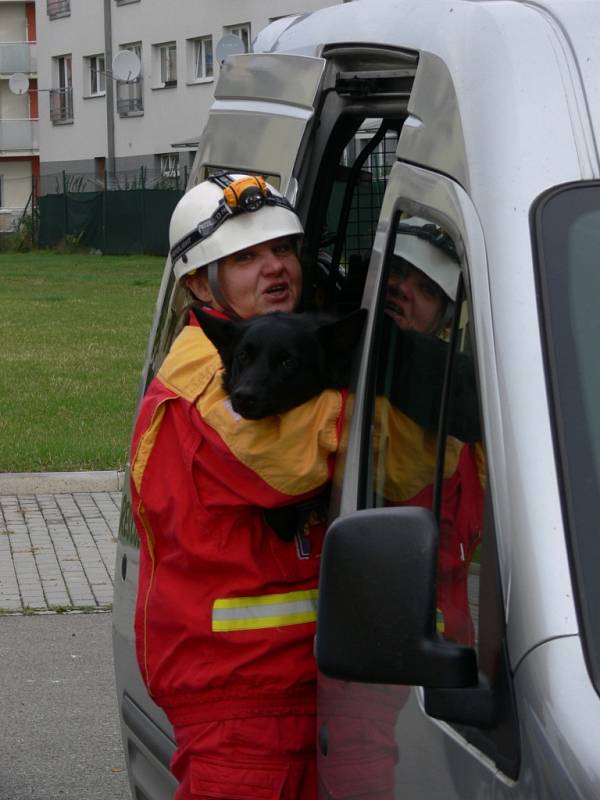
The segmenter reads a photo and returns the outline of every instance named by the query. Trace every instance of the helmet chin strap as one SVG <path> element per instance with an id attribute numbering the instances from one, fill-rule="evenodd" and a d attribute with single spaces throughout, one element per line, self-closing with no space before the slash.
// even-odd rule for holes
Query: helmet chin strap
<path id="1" fill-rule="evenodd" d="M 219 267 L 218 261 L 212 261 L 207 266 L 207 276 L 210 289 L 215 300 L 228 315 L 233 318 L 239 318 L 238 314 L 232 307 L 225 297 L 220 287 L 218 271 Z"/>

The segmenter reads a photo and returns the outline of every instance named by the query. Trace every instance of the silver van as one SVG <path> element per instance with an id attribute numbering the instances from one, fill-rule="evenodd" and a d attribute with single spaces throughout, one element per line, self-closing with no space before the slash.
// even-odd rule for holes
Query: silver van
<path id="1" fill-rule="evenodd" d="M 598 0 L 358 0 L 272 24 L 257 36 L 252 53 L 230 57 L 222 65 L 210 117 L 201 135 L 190 186 L 221 168 L 265 175 L 295 204 L 306 229 L 307 290 L 327 308 L 368 308 L 369 318 L 351 389 L 354 400 L 338 462 L 322 568 L 316 653 L 321 672 L 319 734 L 320 793 L 325 798 L 524 799 L 589 800 L 600 797 L 600 454 L 600 5 Z M 406 398 L 410 384 L 396 370 L 404 339 L 390 325 L 385 305 L 398 227 L 412 216 L 444 235 L 460 263 L 461 281 L 447 335 L 436 343 L 439 370 L 419 370 L 418 391 Z M 123 497 L 114 598 L 114 647 L 119 707 L 132 791 L 135 800 L 168 800 L 175 787 L 167 766 L 174 748 L 167 720 L 147 697 L 135 660 L 132 628 L 139 550 L 126 489 Z M 182 299 L 167 263 L 158 298 L 142 381 L 142 391 L 156 372 L 176 332 Z M 483 500 L 476 510 L 455 490 L 455 519 L 469 517 L 469 537 L 462 539 L 445 512 L 445 492 L 466 448 L 476 455 Z M 469 608 L 460 633 L 449 631 L 439 617 L 440 581 L 449 577 Z M 411 504 L 399 487 L 398 463 L 424 465 L 421 480 L 432 487 Z M 414 434 L 406 437 L 393 421 L 398 407 Z M 455 550 L 451 566 L 440 566 L 440 545 Z"/>

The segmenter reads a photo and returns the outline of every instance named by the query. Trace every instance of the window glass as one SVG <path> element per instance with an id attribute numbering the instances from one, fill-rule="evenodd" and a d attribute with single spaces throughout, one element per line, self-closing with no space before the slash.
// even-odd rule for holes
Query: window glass
<path id="1" fill-rule="evenodd" d="M 600 328 L 597 297 L 600 290 L 600 271 L 598 257 L 600 238 L 600 183 L 590 182 L 560 187 L 542 198 L 536 210 L 536 230 L 545 345 L 549 372 L 549 384 L 564 514 L 585 653 L 592 678 L 600 693 L 600 616 L 597 612 L 599 599 L 600 541 L 597 523 L 597 513 L 600 497 Z"/>
<path id="2" fill-rule="evenodd" d="M 387 275 L 379 312 L 379 345 L 375 361 L 373 409 L 369 459 L 370 472 L 365 503 L 371 507 L 410 505 L 430 508 L 439 520 L 439 541 L 437 571 L 437 631 L 447 638 L 465 644 L 474 644 L 475 634 L 468 598 L 469 567 L 480 540 L 483 514 L 484 470 L 474 365 L 469 342 L 469 321 L 466 303 L 462 302 L 461 270 L 454 241 L 440 226 L 421 217 L 404 215 L 398 222 L 387 261 Z"/>
<path id="3" fill-rule="evenodd" d="M 53 19 L 71 15 L 70 14 L 70 0 L 47 0 L 47 13 L 49 18 Z"/>
<path id="4" fill-rule="evenodd" d="M 328 304 L 334 302 L 341 310 L 357 307 L 360 303 L 378 219 L 390 170 L 394 162 L 398 139 L 398 132 L 391 121 L 380 119 L 368 119 L 356 124 L 340 155 L 329 197 L 319 259 L 322 272 L 320 280 L 329 285 L 324 289 Z"/>
<path id="5" fill-rule="evenodd" d="M 120 116 L 139 115 L 143 112 L 143 83 L 142 60 L 142 42 L 135 42 L 121 45 L 119 49 L 122 51 L 125 50 L 135 53 L 140 61 L 140 74 L 134 79 L 127 81 L 117 80 L 117 110 Z"/>
<path id="6" fill-rule="evenodd" d="M 176 42 L 174 42 L 164 44 L 159 47 L 160 59 L 160 80 L 165 85 L 176 85 L 177 81 L 177 69 Z"/>
<path id="7" fill-rule="evenodd" d="M 189 80 L 196 81 L 212 78 L 214 74 L 213 63 L 213 48 L 211 35 L 194 39 L 188 41 L 188 45 L 191 49 L 190 56 L 190 65 Z"/>
<path id="8" fill-rule="evenodd" d="M 432 509 L 439 522 L 435 623 L 440 636 L 469 645 L 474 642 L 476 613 L 470 606 L 468 592 L 470 565 L 481 535 L 484 489 L 483 460 L 474 367 L 469 344 L 469 318 L 463 296 L 461 269 L 454 240 L 436 223 L 424 218 L 402 213 L 392 231 L 375 320 L 370 406 L 367 412 L 368 442 L 363 460 L 364 505 L 368 507 L 417 506 Z M 349 774 L 360 782 L 360 797 L 400 797 L 415 773 L 414 758 L 433 761 L 433 737 L 424 737 L 428 729 L 420 722 L 422 754 L 414 753 L 414 705 L 409 703 L 410 687 L 336 681 L 320 675 L 318 704 L 321 748 L 318 762 L 320 779 L 326 790 L 324 797 L 347 797 Z M 423 773 L 423 797 L 431 784 L 429 773 Z"/>
<path id="9" fill-rule="evenodd" d="M 104 94 L 106 89 L 106 82 L 105 59 L 104 55 L 98 55 L 94 56 L 91 56 L 87 59 L 89 75 L 89 91 L 91 95 L 97 95 Z"/>
<path id="10" fill-rule="evenodd" d="M 240 24 L 234 26 L 226 27 L 225 30 L 228 35 L 234 35 L 240 38 L 244 45 L 246 52 L 249 52 L 251 40 L 250 31 L 250 23 L 246 23 Z"/>

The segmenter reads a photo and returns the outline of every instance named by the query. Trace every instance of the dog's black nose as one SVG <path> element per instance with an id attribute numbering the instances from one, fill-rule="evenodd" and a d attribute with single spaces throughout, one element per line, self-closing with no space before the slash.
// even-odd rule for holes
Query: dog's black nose
<path id="1" fill-rule="evenodd" d="M 246 416 L 254 410 L 256 405 L 256 396 L 250 389 L 242 388 L 237 388 L 232 392 L 231 397 L 232 405 L 235 411 L 243 416 Z"/>

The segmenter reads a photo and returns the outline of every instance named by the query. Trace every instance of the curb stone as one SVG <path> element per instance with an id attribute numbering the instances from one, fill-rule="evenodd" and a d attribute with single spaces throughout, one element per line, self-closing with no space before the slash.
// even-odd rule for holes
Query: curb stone
<path id="1" fill-rule="evenodd" d="M 116 470 L 107 470 L 103 471 L 63 472 L 17 473 L 0 473 L 0 495 L 57 494 L 79 492 L 110 492 L 121 491 L 124 481 L 124 472 Z"/>

